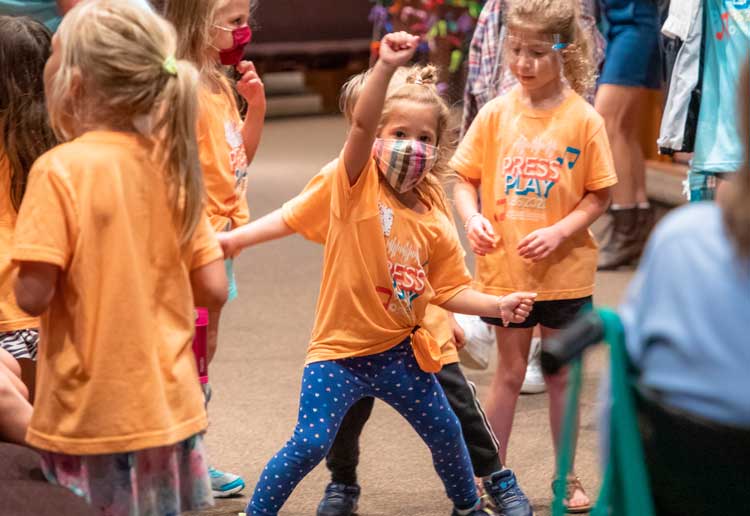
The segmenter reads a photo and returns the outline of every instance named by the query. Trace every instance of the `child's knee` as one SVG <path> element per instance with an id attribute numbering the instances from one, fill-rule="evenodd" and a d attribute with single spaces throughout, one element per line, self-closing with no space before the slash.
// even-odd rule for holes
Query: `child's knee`
<path id="1" fill-rule="evenodd" d="M 520 362 L 512 366 L 510 365 L 507 367 L 500 365 L 497 372 L 500 382 L 505 389 L 512 392 L 520 392 L 526 373 L 526 364 Z"/>

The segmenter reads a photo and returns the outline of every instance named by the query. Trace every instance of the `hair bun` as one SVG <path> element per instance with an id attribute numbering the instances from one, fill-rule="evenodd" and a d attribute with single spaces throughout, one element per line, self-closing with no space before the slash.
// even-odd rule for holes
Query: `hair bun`
<path id="1" fill-rule="evenodd" d="M 427 85 L 435 86 L 438 81 L 438 68 L 434 65 L 429 64 L 424 66 L 416 65 L 411 68 L 406 78 L 406 84 Z"/>

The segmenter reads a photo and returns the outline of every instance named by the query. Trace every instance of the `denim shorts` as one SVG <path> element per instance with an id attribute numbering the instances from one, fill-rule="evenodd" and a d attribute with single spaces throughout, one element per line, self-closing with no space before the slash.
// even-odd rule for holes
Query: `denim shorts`
<path id="1" fill-rule="evenodd" d="M 661 85 L 660 50 L 659 46 L 660 30 L 660 20 L 656 2 L 652 0 L 604 0 L 603 5 L 605 17 L 609 27 L 606 32 L 607 46 L 603 70 L 598 83 L 634 87 L 643 87 L 657 90 Z"/>

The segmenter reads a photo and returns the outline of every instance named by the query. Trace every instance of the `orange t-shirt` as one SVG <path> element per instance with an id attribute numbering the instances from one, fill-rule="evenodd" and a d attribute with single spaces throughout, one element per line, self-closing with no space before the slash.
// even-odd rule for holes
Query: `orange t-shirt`
<path id="1" fill-rule="evenodd" d="M 0 150 L 0 332 L 6 332 L 39 327 L 39 319 L 30 316 L 21 310 L 17 305 L 14 292 L 14 284 L 18 266 L 12 263 L 11 254 L 13 234 L 17 216 L 10 198 L 10 165 L 5 155 Z"/>
<path id="2" fill-rule="evenodd" d="M 517 252 L 517 244 L 531 232 L 554 224 L 572 212 L 587 192 L 610 187 L 617 182 L 610 147 L 602 118 L 586 101 L 572 91 L 559 106 L 549 110 L 533 109 L 522 103 L 518 86 L 510 92 L 488 103 L 478 114 L 451 161 L 451 167 L 468 180 L 481 183 L 482 214 L 492 223 L 496 233 L 501 239 L 495 252 L 476 259 L 475 288 L 487 293 L 501 295 L 517 291 L 538 292 L 537 301 L 573 299 L 593 294 L 597 257 L 597 246 L 589 230 L 585 229 L 571 236 L 547 258 L 537 263 L 522 259 Z"/>
<path id="3" fill-rule="evenodd" d="M 146 140 L 134 134 L 92 131 L 43 155 L 33 166 L 28 189 L 18 218 L 14 240 L 13 260 L 51 263 L 62 269 L 55 294 L 42 320 L 37 377 L 37 398 L 27 438 L 30 445 L 46 450 L 77 455 L 118 453 L 173 444 L 206 429 L 207 420 L 192 347 L 195 318 L 189 272 L 224 257 L 208 220 L 204 215 L 190 243 L 180 247 L 178 228 L 171 212 L 165 176 L 151 158 L 151 147 Z"/>
<path id="4" fill-rule="evenodd" d="M 433 207 L 426 213 L 420 214 L 402 205 L 382 182 L 374 160 L 369 161 L 355 185 L 351 186 L 341 159 L 328 164 L 298 197 L 284 205 L 282 212 L 287 225 L 307 238 L 325 244 L 323 274 L 312 337 L 306 363 L 382 353 L 403 341 L 423 319 L 428 303 L 442 304 L 469 286 L 471 278 L 464 264 L 464 254 L 454 227 L 443 212 Z"/>
<path id="5" fill-rule="evenodd" d="M 200 159 L 207 199 L 206 208 L 211 224 L 216 231 L 224 231 L 246 224 L 249 220 L 249 210 L 247 201 L 248 161 L 241 132 L 242 122 L 234 99 L 225 92 L 213 92 L 207 87 L 202 87 L 199 96 L 199 116 L 197 132 Z M 227 82 L 226 89 L 230 88 Z"/>

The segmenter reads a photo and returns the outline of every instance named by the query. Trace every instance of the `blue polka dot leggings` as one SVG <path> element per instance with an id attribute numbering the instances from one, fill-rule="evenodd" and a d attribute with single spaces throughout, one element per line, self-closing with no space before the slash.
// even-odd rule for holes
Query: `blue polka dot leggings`
<path id="1" fill-rule="evenodd" d="M 470 458 L 462 436 L 460 425 L 434 375 L 420 371 L 408 340 L 382 354 L 308 364 L 303 372 L 298 419 L 293 435 L 284 446 L 268 463 L 262 473 L 246 510 L 247 515 L 260 516 L 275 516 L 297 485 L 328 453 L 343 418 L 354 403 L 368 395 L 383 400 L 405 417 L 423 439 L 431 451 L 435 468 L 445 487 L 448 496 L 459 509 L 471 508 L 478 500 Z"/>

